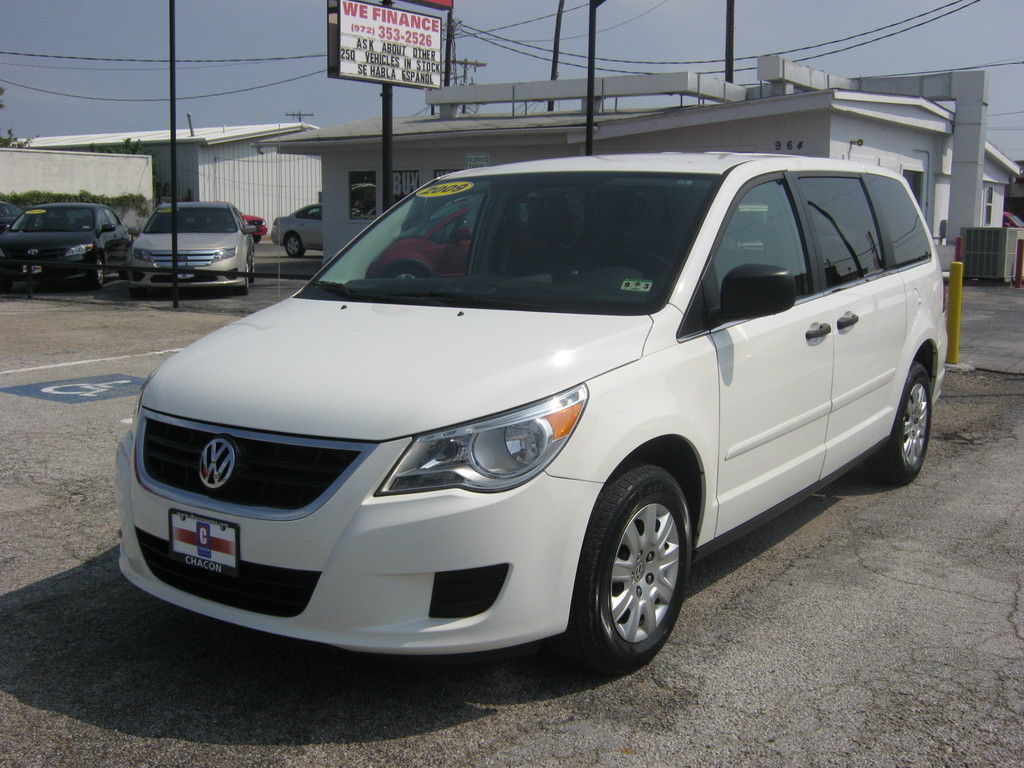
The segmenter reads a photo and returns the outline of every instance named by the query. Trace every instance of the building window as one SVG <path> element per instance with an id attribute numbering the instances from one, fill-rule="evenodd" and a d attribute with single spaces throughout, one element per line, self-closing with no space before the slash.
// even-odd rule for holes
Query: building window
<path id="1" fill-rule="evenodd" d="M 376 171 L 350 171 L 349 176 L 350 198 L 350 219 L 357 220 L 367 220 L 375 218 L 377 213 Z"/>
<path id="2" fill-rule="evenodd" d="M 984 195 L 985 199 L 984 226 L 993 226 L 994 216 L 994 188 L 991 186 L 986 186 Z"/>

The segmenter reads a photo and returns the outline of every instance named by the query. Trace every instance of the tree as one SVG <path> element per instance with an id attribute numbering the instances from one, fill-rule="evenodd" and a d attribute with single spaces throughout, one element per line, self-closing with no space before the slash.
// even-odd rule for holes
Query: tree
<path id="1" fill-rule="evenodd" d="M 0 148 L 21 148 L 25 147 L 29 144 L 29 140 L 19 139 L 14 136 L 12 129 L 8 128 L 6 136 L 0 134 Z M 0 85 L 0 97 L 4 94 L 4 88 Z M 0 99 L 0 109 L 5 108 L 4 102 Z"/>

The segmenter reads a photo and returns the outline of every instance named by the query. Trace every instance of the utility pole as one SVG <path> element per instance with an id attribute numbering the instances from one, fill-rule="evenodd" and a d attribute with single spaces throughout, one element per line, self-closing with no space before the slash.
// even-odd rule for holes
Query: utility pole
<path id="1" fill-rule="evenodd" d="M 296 111 L 298 112 L 284 113 L 288 116 L 302 123 L 305 117 L 312 117 L 316 113 L 305 113 L 300 111 Z"/>
<path id="2" fill-rule="evenodd" d="M 596 45 L 596 17 L 597 7 L 602 4 L 605 0 L 589 0 L 589 32 L 588 55 L 587 100 L 586 136 L 585 145 L 585 154 L 590 157 L 593 153 L 594 121 L 595 73 Z"/>
<path id="3" fill-rule="evenodd" d="M 559 0 L 554 34 L 551 73 L 550 79 L 553 81 L 558 79 L 558 70 L 560 47 L 560 42 L 562 19 L 564 7 L 564 0 Z M 554 111 L 555 104 L 554 100 L 549 100 L 548 105 L 548 112 Z"/>

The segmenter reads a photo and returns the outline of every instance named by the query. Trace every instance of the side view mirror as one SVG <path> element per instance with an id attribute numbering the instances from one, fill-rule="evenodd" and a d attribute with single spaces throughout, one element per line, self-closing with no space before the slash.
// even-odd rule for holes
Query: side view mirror
<path id="1" fill-rule="evenodd" d="M 101 233 L 108 232 L 112 232 L 116 230 L 115 225 L 109 223 L 105 223 L 101 225 L 100 231 Z"/>
<path id="2" fill-rule="evenodd" d="M 746 264 L 737 267 L 728 272 L 724 278 L 720 294 L 720 309 L 715 313 L 717 322 L 749 319 L 768 316 L 783 312 L 794 306 L 796 299 L 796 286 L 792 274 L 784 268 L 762 264 Z"/>
<path id="3" fill-rule="evenodd" d="M 257 227 L 254 225 L 244 225 L 241 231 L 245 234 L 254 235 L 257 231 Z"/>

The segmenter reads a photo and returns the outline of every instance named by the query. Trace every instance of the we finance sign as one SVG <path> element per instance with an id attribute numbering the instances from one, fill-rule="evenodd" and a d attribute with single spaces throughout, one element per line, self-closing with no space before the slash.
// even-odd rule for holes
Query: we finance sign
<path id="1" fill-rule="evenodd" d="M 419 88 L 441 88 L 443 75 L 442 52 L 442 19 L 434 16 L 351 0 L 342 0 L 336 4 L 337 21 L 334 25 L 329 3 L 329 30 L 337 29 L 337 35 L 332 35 L 332 48 L 329 52 L 329 76 Z"/>

